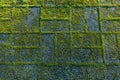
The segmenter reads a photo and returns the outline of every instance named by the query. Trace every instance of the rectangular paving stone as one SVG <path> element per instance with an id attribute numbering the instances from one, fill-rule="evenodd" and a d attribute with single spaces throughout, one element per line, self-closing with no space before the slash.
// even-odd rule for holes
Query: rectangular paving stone
<path id="1" fill-rule="evenodd" d="M 12 46 L 35 46 L 39 47 L 40 45 L 40 36 L 37 34 L 13 34 L 12 37 L 12 44 L 11 42 Z"/>
<path id="2" fill-rule="evenodd" d="M 61 6 L 68 6 L 70 2 L 69 0 L 56 0 L 56 5 Z"/>
<path id="3" fill-rule="evenodd" d="M 92 4 L 96 4 L 97 2 L 97 0 L 72 0 L 71 3 L 73 5 L 79 5 Z"/>
<path id="4" fill-rule="evenodd" d="M 104 79 L 104 75 L 105 75 L 104 71 L 104 67 L 100 67 L 90 66 L 79 66 L 81 67 L 76 66 L 72 66 L 72 79 L 75 80 L 80 80 L 78 79 L 83 80 L 99 80 Z"/>
<path id="5" fill-rule="evenodd" d="M 45 8 L 42 8 L 42 12 L 41 17 L 43 19 L 68 19 L 69 15 L 69 8 L 62 8 L 60 7 L 56 8 L 58 7 L 52 8 L 53 7 L 49 7 Z"/>
<path id="6" fill-rule="evenodd" d="M 102 28 L 104 32 L 120 32 L 120 25 L 119 21 L 103 21 L 102 23 L 102 27 L 104 28 Z"/>
<path id="7" fill-rule="evenodd" d="M 100 12 L 101 10 L 101 18 L 111 18 L 120 17 L 120 7 L 101 7 Z"/>
<path id="8" fill-rule="evenodd" d="M 43 0 L 43 6 L 55 6 L 55 0 Z"/>
<path id="9" fill-rule="evenodd" d="M 13 0 L 0 0 L 0 4 L 5 5 L 11 5 Z"/>
<path id="10" fill-rule="evenodd" d="M 72 29 L 73 31 L 77 31 L 84 32 L 85 28 L 85 24 L 86 20 L 85 15 L 85 8 L 83 7 L 84 8 L 79 7 L 81 8 L 73 8 L 72 11 L 72 23 L 71 21 L 72 25 Z"/>
<path id="11" fill-rule="evenodd" d="M 39 70 L 41 73 L 39 73 L 39 75 L 41 80 L 46 80 L 46 79 L 49 79 L 49 80 L 70 80 L 70 67 L 66 65 L 56 65 L 56 66 L 52 66 L 52 67 L 49 66 L 49 67 L 48 66 L 41 66 L 40 70 Z M 41 74 L 41 73 L 43 73 Z"/>
<path id="12" fill-rule="evenodd" d="M 41 41 L 40 46 L 41 44 L 40 54 L 41 52 L 40 57 L 40 61 L 43 62 L 54 62 L 54 50 L 55 46 L 54 45 L 54 34 L 43 34 L 41 37 Z"/>
<path id="13" fill-rule="evenodd" d="M 6 56 L 7 62 L 37 62 L 38 58 L 38 55 L 40 51 L 40 49 L 27 49 L 29 48 L 25 49 L 20 49 L 16 48 L 18 49 L 11 49 L 10 52 L 9 56 L 7 58 Z"/>
<path id="14" fill-rule="evenodd" d="M 57 44 L 56 49 L 56 54 L 55 59 L 56 57 L 56 62 L 70 62 L 70 35 L 68 34 L 57 34 L 56 38 L 57 36 L 57 42 L 56 40 Z"/>
<path id="15" fill-rule="evenodd" d="M 119 50 L 118 46 L 117 45 L 117 35 L 113 34 L 109 35 L 104 35 L 104 46 L 106 57 L 106 62 L 109 63 L 115 63 L 120 61 Z"/>
<path id="16" fill-rule="evenodd" d="M 73 43 L 72 41 L 73 46 L 78 46 L 76 47 L 85 46 L 100 46 L 101 44 L 101 38 L 99 34 L 88 34 L 78 33 L 80 34 L 76 33 L 74 34 L 72 34 Z"/>
<path id="17" fill-rule="evenodd" d="M 72 62 L 87 62 L 87 63 L 91 62 L 98 63 L 102 63 L 103 62 L 102 55 L 102 49 L 97 49 L 93 48 L 95 49 L 84 48 L 80 48 L 78 49 L 72 49 L 72 53 L 71 58 Z"/>
<path id="18" fill-rule="evenodd" d="M 119 0 L 100 0 L 101 4 L 119 4 L 120 2 Z"/>
<path id="19" fill-rule="evenodd" d="M 11 18 L 11 9 L 6 7 L 0 7 L 0 19 L 1 17 L 6 18 Z"/>
<path id="20" fill-rule="evenodd" d="M 0 79 L 3 80 L 5 79 L 5 65 L 0 65 Z"/>
<path id="21" fill-rule="evenodd" d="M 42 0 L 10 0 L 11 4 L 9 5 L 28 5 L 26 6 L 33 5 L 41 5 L 42 4 Z M 4 1 L 5 0 L 3 0 L 3 1 Z M 7 3 L 7 0 L 6 1 Z"/>
<path id="22" fill-rule="evenodd" d="M 94 31 L 99 32 L 100 30 L 100 28 L 98 18 L 98 9 L 95 7 L 87 7 L 86 10 L 86 22 L 88 31 Z"/>
<path id="23" fill-rule="evenodd" d="M 27 79 L 32 80 L 37 80 L 37 66 L 35 65 L 8 65 L 10 66 L 6 66 L 5 75 L 5 79 L 10 80 L 15 80 L 13 79 L 22 80 L 20 79 L 25 80 Z"/>
<path id="24" fill-rule="evenodd" d="M 41 25 L 43 33 L 44 32 L 61 32 L 68 31 L 69 33 L 69 21 L 65 21 L 59 20 L 60 21 L 55 20 L 51 20 L 49 21 L 41 21 Z"/>
<path id="25" fill-rule="evenodd" d="M 0 45 L 4 44 L 8 44 L 9 42 L 9 34 L 0 34 Z"/>
<path id="26" fill-rule="evenodd" d="M 117 66 L 113 65 L 112 66 L 108 66 L 107 69 L 107 74 L 106 72 L 107 76 L 107 80 L 119 80 L 120 78 L 120 66 L 115 65 Z"/>
<path id="27" fill-rule="evenodd" d="M 44 3 L 43 4 L 44 7 L 49 6 L 47 7 L 58 6 L 66 6 L 64 5 L 68 6 L 69 2 L 69 0 L 43 0 Z"/>
<path id="28" fill-rule="evenodd" d="M 0 63 L 2 63 L 6 62 L 8 57 L 9 51 L 9 47 L 4 45 L 0 45 Z"/>
<path id="29" fill-rule="evenodd" d="M 117 34 L 117 45 L 120 52 L 120 34 Z"/>
<path id="30" fill-rule="evenodd" d="M 11 9 L 6 7 L 7 8 L 1 7 L 0 10 L 0 33 L 6 33 L 10 32 L 11 28 L 10 23 L 11 25 Z"/>

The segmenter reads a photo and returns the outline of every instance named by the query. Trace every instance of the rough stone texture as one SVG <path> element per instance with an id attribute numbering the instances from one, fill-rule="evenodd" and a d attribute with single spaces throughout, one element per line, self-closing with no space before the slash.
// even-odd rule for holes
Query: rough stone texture
<path id="1" fill-rule="evenodd" d="M 120 80 L 120 0 L 0 0 L 0 80 Z"/>

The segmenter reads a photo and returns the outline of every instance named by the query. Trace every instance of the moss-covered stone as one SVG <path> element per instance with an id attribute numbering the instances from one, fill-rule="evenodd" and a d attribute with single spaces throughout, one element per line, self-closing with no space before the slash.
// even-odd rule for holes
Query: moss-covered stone
<path id="1" fill-rule="evenodd" d="M 0 0 L 0 80 L 120 80 L 119 72 L 120 68 L 119 69 L 120 61 L 120 21 L 120 0 Z"/>

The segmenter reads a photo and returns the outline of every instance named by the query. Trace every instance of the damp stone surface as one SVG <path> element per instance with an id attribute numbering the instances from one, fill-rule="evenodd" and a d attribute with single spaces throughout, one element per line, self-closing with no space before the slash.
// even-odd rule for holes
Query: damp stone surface
<path id="1" fill-rule="evenodd" d="M 0 80 L 120 80 L 120 0 L 0 0 Z"/>

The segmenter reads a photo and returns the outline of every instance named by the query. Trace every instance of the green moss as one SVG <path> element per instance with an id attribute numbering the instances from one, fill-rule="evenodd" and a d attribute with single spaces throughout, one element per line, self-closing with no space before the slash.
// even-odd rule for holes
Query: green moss
<path id="1" fill-rule="evenodd" d="M 92 4 L 97 4 L 97 0 L 73 0 L 71 1 L 72 5 L 79 5 Z"/>
<path id="2" fill-rule="evenodd" d="M 30 65 L 25 71 L 31 74 L 25 76 L 20 73 L 21 78 L 27 80 L 32 79 L 31 75 L 38 75 L 40 80 L 49 80 L 47 79 L 56 80 L 67 80 L 74 79 L 76 80 L 83 79 L 90 80 L 88 79 L 95 80 L 99 79 L 101 80 L 105 79 L 106 80 L 113 79 L 118 79 L 119 76 L 117 70 L 116 72 L 116 67 L 107 69 L 115 64 L 119 65 L 120 57 L 120 53 L 119 49 L 120 45 L 120 38 L 116 36 L 120 34 L 119 22 L 120 23 L 119 12 L 120 6 L 115 4 L 119 4 L 120 3 L 116 0 L 59 0 L 0 0 L 0 57 L 0 64 L 6 64 L 4 65 L 8 67 L 7 70 L 5 70 L 5 79 L 14 79 L 20 70 L 21 68 L 24 73 L 23 65 Z M 30 73 L 34 68 L 30 66 L 32 65 L 36 66 L 41 70 L 34 74 Z M 17 67 L 12 65 L 21 65 L 18 70 Z M 14 67 L 9 67 L 7 65 L 11 65 Z M 5 57 L 6 61 L 3 61 Z M 2 71 L 0 70 L 0 75 Z M 105 66 L 102 68 L 100 67 Z M 1 79 L 1 74 L 0 78 Z"/>
<path id="3" fill-rule="evenodd" d="M 41 16 L 42 19 L 63 19 L 61 18 L 65 19 L 68 18 L 69 14 L 69 9 L 67 8 L 42 8 L 42 12 L 43 12 Z"/>

